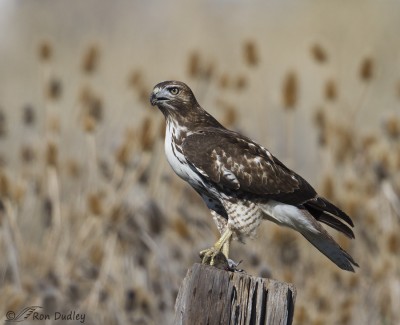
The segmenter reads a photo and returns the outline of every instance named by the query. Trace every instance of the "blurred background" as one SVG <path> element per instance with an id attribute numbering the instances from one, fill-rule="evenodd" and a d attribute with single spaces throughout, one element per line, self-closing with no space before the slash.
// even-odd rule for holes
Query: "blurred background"
<path id="1" fill-rule="evenodd" d="M 201 105 L 229 128 L 242 132 L 268 148 L 284 163 L 307 179 L 322 194 L 337 204 L 354 219 L 356 239 L 351 241 L 334 232 L 330 232 L 361 266 L 354 275 L 340 270 L 296 233 L 266 222 L 260 226 L 257 239 L 233 244 L 232 257 L 250 274 L 293 283 L 298 288 L 294 324 L 400 324 L 400 137 L 400 3 L 396 1 L 255 1 L 224 0 L 204 1 L 75 1 L 22 1 L 0 0 L 0 316 L 3 321 L 7 312 L 34 305 L 42 306 L 45 313 L 77 311 L 86 314 L 85 324 L 172 324 L 175 299 L 181 282 L 189 266 L 199 261 L 198 252 L 214 243 L 218 234 L 208 211 L 195 192 L 173 174 L 163 152 L 164 122 L 162 114 L 147 101 L 152 88 L 159 81 L 174 79 L 186 82 L 192 89 Z"/>

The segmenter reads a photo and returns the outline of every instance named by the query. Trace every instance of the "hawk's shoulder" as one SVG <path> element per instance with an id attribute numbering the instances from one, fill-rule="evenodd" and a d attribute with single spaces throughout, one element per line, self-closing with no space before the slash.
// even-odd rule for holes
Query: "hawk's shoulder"
<path id="1" fill-rule="evenodd" d="M 315 191 L 305 180 L 285 166 L 266 149 L 250 139 L 230 130 L 219 128 L 204 128 L 189 135 L 182 144 L 183 153 L 187 161 L 202 175 L 219 186 L 256 195 L 265 196 L 294 204 L 300 204 L 316 195 Z"/>

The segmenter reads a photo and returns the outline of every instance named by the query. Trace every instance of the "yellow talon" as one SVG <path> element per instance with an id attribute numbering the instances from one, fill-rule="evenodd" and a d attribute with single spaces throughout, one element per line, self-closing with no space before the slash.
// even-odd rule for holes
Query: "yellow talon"
<path id="1" fill-rule="evenodd" d="M 230 242 L 232 237 L 232 231 L 228 228 L 222 235 L 219 240 L 215 243 L 213 247 L 207 249 L 200 252 L 200 256 L 203 264 L 207 264 L 218 267 L 219 264 L 227 264 L 228 259 Z"/>

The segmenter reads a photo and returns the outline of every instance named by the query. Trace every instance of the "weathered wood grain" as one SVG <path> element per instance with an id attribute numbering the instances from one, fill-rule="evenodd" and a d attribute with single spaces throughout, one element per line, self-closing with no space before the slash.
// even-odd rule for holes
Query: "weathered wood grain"
<path id="1" fill-rule="evenodd" d="M 240 325 L 257 325 L 261 324 L 278 325 L 284 325 L 292 323 L 296 293 L 295 286 L 269 279 L 257 278 L 241 272 L 230 272 L 206 265 L 200 264 L 195 264 L 188 271 L 179 291 L 175 307 L 175 324 L 189 325 L 193 324 L 200 325 L 219 325 L 223 324 Z"/>

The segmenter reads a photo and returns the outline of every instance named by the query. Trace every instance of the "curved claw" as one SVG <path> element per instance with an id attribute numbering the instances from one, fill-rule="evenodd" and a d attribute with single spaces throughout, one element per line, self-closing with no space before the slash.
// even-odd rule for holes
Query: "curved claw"
<path id="1" fill-rule="evenodd" d="M 202 263 L 216 267 L 220 269 L 226 270 L 230 268 L 228 260 L 224 254 L 219 250 L 214 247 L 211 247 L 211 248 L 204 250 L 200 252 L 200 256 L 202 259 Z"/>
<path id="2" fill-rule="evenodd" d="M 227 270 L 231 268 L 228 261 L 229 247 L 232 235 L 232 231 L 228 228 L 227 228 L 222 235 L 220 239 L 216 242 L 214 246 L 208 249 L 204 250 L 200 252 L 200 256 L 202 259 L 202 263 L 217 267 L 218 268 Z"/>

